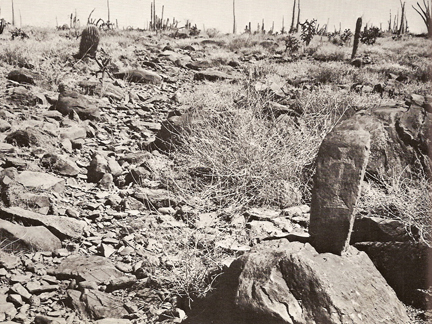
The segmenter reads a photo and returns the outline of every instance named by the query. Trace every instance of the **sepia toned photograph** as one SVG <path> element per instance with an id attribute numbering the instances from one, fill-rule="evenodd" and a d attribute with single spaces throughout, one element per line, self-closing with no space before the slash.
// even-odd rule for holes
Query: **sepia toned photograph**
<path id="1" fill-rule="evenodd" d="M 0 217 L 0 324 L 432 324 L 432 0 L 86 0 L 0 0 Z"/>

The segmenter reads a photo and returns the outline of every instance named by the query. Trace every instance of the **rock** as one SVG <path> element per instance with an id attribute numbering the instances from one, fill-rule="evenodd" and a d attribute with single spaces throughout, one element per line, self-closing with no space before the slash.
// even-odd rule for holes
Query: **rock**
<path id="1" fill-rule="evenodd" d="M 124 79 L 130 82 L 141 83 L 147 83 L 157 85 L 161 84 L 162 80 L 162 76 L 161 78 L 157 73 L 151 71 L 145 70 L 141 70 L 135 69 L 117 73 L 114 73 L 114 77 L 121 79 Z"/>
<path id="2" fill-rule="evenodd" d="M 58 248 L 61 248 L 61 241 L 47 229 L 43 226 L 27 227 L 11 223 L 5 220 L 0 219 L 0 236 L 2 239 L 0 243 L 0 249 L 15 251 L 52 251 Z"/>
<path id="3" fill-rule="evenodd" d="M 59 155 L 51 153 L 47 153 L 42 157 L 41 162 L 42 166 L 47 169 L 57 174 L 67 176 L 75 176 L 80 173 L 80 169 L 73 160 L 72 162 L 69 157 L 64 155 Z"/>
<path id="4" fill-rule="evenodd" d="M 363 242 L 354 244 L 356 248 L 366 253 L 387 282 L 395 291 L 400 300 L 409 305 L 424 309 L 428 308 L 426 295 L 424 291 L 430 288 L 430 282 L 427 281 L 430 274 L 430 263 L 428 263 L 428 259 L 432 253 L 432 249 L 426 245 L 421 243 L 408 242 Z"/>
<path id="5" fill-rule="evenodd" d="M 65 324 L 67 323 L 65 319 L 60 318 L 56 317 L 45 316 L 41 315 L 37 315 L 34 320 L 34 323 L 37 324 Z"/>
<path id="6" fill-rule="evenodd" d="M 114 157 L 107 157 L 107 166 L 109 171 L 114 177 L 118 177 L 119 176 L 123 173 L 123 169 L 122 168 L 119 164 Z"/>
<path id="7" fill-rule="evenodd" d="M 60 129 L 60 137 L 64 139 L 68 139 L 71 141 L 75 141 L 79 139 L 85 139 L 87 135 L 87 133 L 86 128 L 77 124 L 76 125 L 72 125 L 69 127 Z"/>
<path id="8" fill-rule="evenodd" d="M 5 252 L 0 249 L 0 268 L 5 268 L 6 270 L 10 270 L 15 268 L 21 265 L 21 261 L 19 257 L 9 254 Z"/>
<path id="9" fill-rule="evenodd" d="M 105 173 L 102 177 L 98 182 L 99 189 L 100 188 L 106 190 L 111 190 L 114 186 L 114 180 L 113 175 L 109 173 Z"/>
<path id="10" fill-rule="evenodd" d="M 96 183 L 101 180 L 104 175 L 104 174 L 109 172 L 108 167 L 108 162 L 105 157 L 100 154 L 96 153 L 95 153 L 92 158 L 92 159 L 88 168 L 88 174 L 87 172 L 88 181 Z"/>
<path id="11" fill-rule="evenodd" d="M 206 69 L 213 67 L 213 64 L 210 62 L 206 60 L 202 60 L 198 61 L 194 61 L 187 64 L 186 65 L 188 68 L 193 70 L 198 71 Z"/>
<path id="12" fill-rule="evenodd" d="M 351 244 L 359 242 L 376 242 L 399 241 L 407 241 L 411 239 L 410 235 L 408 234 L 404 224 L 401 221 L 392 219 L 386 219 L 375 217 L 360 215 L 356 217 L 351 238 Z"/>
<path id="13" fill-rule="evenodd" d="M 64 84 L 60 84 L 59 88 L 60 92 L 57 102 L 55 106 L 55 109 L 64 115 L 69 115 L 75 111 L 82 120 L 97 120 L 100 116 L 100 112 L 98 107 L 96 106 L 88 99 L 84 96 L 72 90 L 68 90 Z"/>
<path id="14" fill-rule="evenodd" d="M 25 287 L 23 287 L 21 283 L 16 283 L 9 289 L 12 291 L 18 294 L 24 298 L 24 299 L 29 300 L 31 297 L 32 296 Z"/>
<path id="15" fill-rule="evenodd" d="M 125 276 L 114 279 L 112 279 L 107 287 L 107 292 L 109 292 L 121 289 L 125 289 L 129 288 L 134 285 L 137 281 L 137 278 L 134 276 Z"/>
<path id="16" fill-rule="evenodd" d="M 376 269 L 366 254 L 358 251 L 351 246 L 349 254 L 342 256 L 329 253 L 318 254 L 310 244 L 278 242 L 273 243 L 245 255 L 234 261 L 221 279 L 219 287 L 215 294 L 196 306 L 184 323 L 278 323 L 304 324 L 309 323 L 355 324 L 395 323 L 408 324 L 409 320 L 403 304 L 397 299 L 396 295 Z"/>
<path id="17" fill-rule="evenodd" d="M 15 105 L 20 106 L 34 106 L 36 105 L 38 101 L 37 97 L 33 94 L 31 90 L 29 90 L 22 86 L 14 88 L 10 91 L 10 100 L 14 102 Z"/>
<path id="18" fill-rule="evenodd" d="M 93 319 L 110 318 L 121 318 L 129 313 L 124 307 L 123 302 L 118 298 L 106 293 L 95 290 L 87 290 L 82 293 L 75 290 L 67 290 L 68 299 L 74 308 L 85 318 Z"/>
<path id="19" fill-rule="evenodd" d="M 131 321 L 127 319 L 109 318 L 104 318 L 106 319 L 101 319 L 94 322 L 96 324 L 129 324 L 133 323 Z"/>
<path id="20" fill-rule="evenodd" d="M 367 173 L 379 177 L 383 174 L 389 177 L 396 175 L 406 171 L 418 171 L 415 169 L 421 161 L 424 170 L 430 170 L 430 162 L 427 157 L 428 151 L 427 147 L 430 143 L 431 134 L 429 134 L 429 130 L 432 126 L 432 116 L 421 108 L 414 106 L 407 111 L 405 108 L 391 107 L 383 107 L 371 109 L 370 111 L 358 113 L 351 118 L 355 120 L 366 130 L 371 134 L 371 149 L 369 161 L 367 167 Z"/>
<path id="21" fill-rule="evenodd" d="M 355 67 L 359 68 L 363 66 L 363 62 L 361 58 L 357 58 L 352 60 L 351 61 L 351 65 L 355 66 Z"/>
<path id="22" fill-rule="evenodd" d="M 142 202 L 148 206 L 148 208 L 157 208 L 175 206 L 177 205 L 177 200 L 171 192 L 164 189 L 137 188 L 133 194 L 133 197 Z"/>
<path id="23" fill-rule="evenodd" d="M 208 81 L 212 81 L 212 82 L 220 80 L 233 79 L 233 77 L 232 76 L 220 71 L 206 70 L 204 71 L 195 73 L 194 78 L 195 81 L 204 81 L 204 80 Z"/>
<path id="24" fill-rule="evenodd" d="M 370 134 L 364 130 L 353 120 L 346 120 L 336 127 L 326 137 L 322 143 L 318 152 L 317 165 L 312 196 L 309 232 L 312 244 L 318 252 L 330 252 L 340 255 L 345 252 L 349 244 L 354 218 L 353 209 L 360 193 L 360 185 L 364 176 L 369 155 L 370 141 Z"/>
<path id="25" fill-rule="evenodd" d="M 67 237 L 76 239 L 81 237 L 85 228 L 87 227 L 87 222 L 62 216 L 44 215 L 26 210 L 18 207 L 12 207 L 10 208 L 0 208 L 0 218 L 11 218 L 18 219 L 26 223 L 30 223 L 34 225 L 42 225 L 46 227 L 59 238 Z"/>
<path id="26" fill-rule="evenodd" d="M 58 178 L 49 174 L 40 172 L 24 171 L 17 176 L 16 181 L 24 186 L 24 187 L 41 191 L 44 190 L 51 190 L 61 194 L 65 189 L 65 180 L 61 178 Z"/>
<path id="27" fill-rule="evenodd" d="M 29 147 L 45 145 L 47 142 L 45 139 L 46 135 L 42 134 L 41 131 L 35 129 L 31 127 L 27 127 L 26 129 L 17 130 L 7 135 L 4 142 L 20 147 Z"/>
<path id="28" fill-rule="evenodd" d="M 245 212 L 245 217 L 246 217 L 250 220 L 271 221 L 271 220 L 280 216 L 280 211 L 272 210 L 273 209 L 259 208 L 252 208 Z"/>
<path id="29" fill-rule="evenodd" d="M 13 153 L 15 151 L 15 147 L 13 145 L 6 143 L 0 143 L 0 154 L 11 153 Z"/>
<path id="30" fill-rule="evenodd" d="M 0 132 L 4 132 L 8 131 L 11 127 L 10 123 L 5 120 L 1 119 L 0 122 Z"/>
<path id="31" fill-rule="evenodd" d="M 26 69 L 17 69 L 10 72 L 9 73 L 7 77 L 10 80 L 15 81 L 21 83 L 25 83 L 35 85 L 37 81 L 41 80 L 41 76 L 38 74 L 30 71 Z"/>
<path id="32" fill-rule="evenodd" d="M 6 303 L 0 303 L 0 322 L 2 322 L 2 323 L 8 320 L 12 320 L 15 316 L 17 313 L 17 311 L 14 305 L 14 304 L 8 302 Z"/>
<path id="33" fill-rule="evenodd" d="M 56 276 L 59 279 L 68 279 L 73 278 L 79 281 L 94 281 L 99 284 L 108 283 L 113 279 L 118 278 L 123 276 L 123 273 L 116 269 L 109 259 L 101 256 L 81 256 L 73 255 L 64 259 L 57 268 L 51 270 L 52 274 Z"/>
<path id="34" fill-rule="evenodd" d="M 11 181 L 5 185 L 5 182 L 1 188 L 1 193 L 2 199 L 6 206 L 11 207 L 19 207 L 31 210 L 37 212 L 44 213 L 50 209 L 51 203 L 48 195 L 41 193 L 35 193 L 30 189 L 27 188 L 15 181 Z"/>

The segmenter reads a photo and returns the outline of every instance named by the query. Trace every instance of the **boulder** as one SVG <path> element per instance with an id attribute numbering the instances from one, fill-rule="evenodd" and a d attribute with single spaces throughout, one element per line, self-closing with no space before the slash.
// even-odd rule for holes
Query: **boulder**
<path id="1" fill-rule="evenodd" d="M 58 193 L 64 192 L 65 188 L 65 180 L 46 173 L 40 172 L 27 171 L 23 171 L 17 176 L 16 181 L 21 184 L 25 187 L 30 189 L 34 189 L 39 191 L 48 190 L 52 190 Z"/>
<path id="2" fill-rule="evenodd" d="M 24 83 L 29 84 L 36 85 L 36 83 L 42 79 L 40 75 L 36 73 L 30 71 L 26 69 L 15 69 L 17 70 L 12 70 L 7 76 L 8 79 L 20 83 Z"/>
<path id="3" fill-rule="evenodd" d="M 93 182 L 96 183 L 101 180 L 104 175 L 104 174 L 109 173 L 108 166 L 108 161 L 103 155 L 96 153 L 92 156 L 92 159 L 88 168 L 88 174 L 87 172 L 88 180 L 89 182 Z"/>
<path id="4" fill-rule="evenodd" d="M 18 257 L 14 255 L 6 253 L 1 249 L 0 250 L 0 268 L 5 268 L 6 270 L 10 270 L 15 268 L 21 265 L 21 259 Z"/>
<path id="5" fill-rule="evenodd" d="M 71 160 L 68 156 L 51 153 L 46 153 L 41 159 L 41 165 L 45 168 L 57 174 L 67 176 L 75 176 L 80 173 L 80 169 L 75 162 Z"/>
<path id="6" fill-rule="evenodd" d="M 101 256 L 84 256 L 74 255 L 66 258 L 55 268 L 49 271 L 59 279 L 76 279 L 78 282 L 83 281 L 92 281 L 98 284 L 106 283 L 107 284 L 112 280 L 124 276 L 122 272 L 116 269 L 109 259 Z"/>
<path id="7" fill-rule="evenodd" d="M 115 318 L 121 318 L 128 314 L 123 302 L 122 302 L 120 298 L 97 290 L 86 290 L 82 292 L 75 290 L 68 290 L 67 294 L 69 301 L 73 308 L 77 310 L 83 318 L 92 319 Z"/>
<path id="8" fill-rule="evenodd" d="M 8 251 L 25 251 L 29 252 L 36 251 L 52 251 L 61 247 L 61 241 L 44 226 L 27 227 L 19 225 L 0 219 L 0 236 L 2 239 L 0 242 L 0 249 Z"/>
<path id="9" fill-rule="evenodd" d="M 47 214 L 51 206 L 51 202 L 47 193 L 33 192 L 35 190 L 28 189 L 21 184 L 15 181 L 10 181 L 10 182 L 1 186 L 1 195 L 2 199 L 6 206 L 11 207 L 19 207 L 32 210 L 32 211 L 41 213 L 42 214 Z"/>
<path id="10" fill-rule="evenodd" d="M 354 220 L 354 208 L 360 193 L 360 185 L 365 173 L 367 162 L 369 157 L 370 139 L 369 133 L 361 128 L 355 120 L 350 119 L 341 123 L 328 134 L 322 143 L 318 153 L 316 170 L 312 195 L 309 231 L 312 244 L 318 252 L 330 252 L 340 255 L 346 251 L 349 243 Z"/>
<path id="11" fill-rule="evenodd" d="M 17 311 L 14 305 L 14 304 L 8 302 L 6 303 L 0 303 L 0 322 L 2 322 L 2 323 L 8 320 L 12 320 L 15 316 L 17 313 Z"/>
<path id="12" fill-rule="evenodd" d="M 21 129 L 14 131 L 6 136 L 5 141 L 7 143 L 12 144 L 19 147 L 29 147 L 45 145 L 48 141 L 47 139 L 47 135 L 39 130 L 32 127 L 28 127 L 25 129 Z"/>
<path id="13" fill-rule="evenodd" d="M 59 238 L 72 238 L 77 239 L 81 237 L 85 228 L 87 227 L 87 222 L 63 216 L 45 215 L 26 210 L 19 207 L 11 207 L 9 208 L 0 208 L 0 218 L 7 219 L 20 219 L 24 224 L 38 225 L 42 225 L 46 227 Z"/>
<path id="14" fill-rule="evenodd" d="M 365 252 L 388 283 L 395 291 L 400 300 L 409 305 L 419 308 L 425 309 L 428 305 L 427 295 L 424 291 L 430 289 L 431 282 L 427 282 L 430 277 L 430 257 L 432 254 L 432 249 L 425 244 L 406 241 L 407 242 L 360 242 L 353 245 L 358 249 Z M 430 306 L 432 301 L 428 301 Z"/>
<path id="15" fill-rule="evenodd" d="M 15 105 L 20 106 L 34 106 L 38 103 L 38 99 L 32 91 L 22 86 L 19 87 L 14 88 L 9 92 L 10 94 L 10 99 Z"/>
<path id="16" fill-rule="evenodd" d="M 246 254 L 233 262 L 228 270 L 222 277 L 215 294 L 198 304 L 184 323 L 266 323 L 270 324 L 283 323 L 297 324 L 310 323 L 355 324 L 395 323 L 408 324 L 409 320 L 403 304 L 398 300 L 395 293 L 376 269 L 367 255 L 351 247 L 348 254 L 341 256 L 330 253 L 318 254 L 311 245 L 294 242 L 280 241 Z"/>
<path id="17" fill-rule="evenodd" d="M 401 221 L 393 219 L 385 219 L 377 217 L 358 215 L 355 220 L 353 230 L 351 237 L 351 244 L 358 242 L 377 242 L 400 241 L 407 241 L 411 239 L 404 225 Z"/>
<path id="18" fill-rule="evenodd" d="M 123 72 L 115 73 L 114 72 L 114 77 L 121 79 L 124 79 L 130 82 L 141 83 L 145 83 L 157 85 L 161 84 L 163 78 L 156 73 L 151 71 L 146 70 L 142 70 L 134 69 L 132 70 L 128 70 Z"/>
<path id="19" fill-rule="evenodd" d="M 57 101 L 55 105 L 55 109 L 64 115 L 69 115 L 70 117 L 73 112 L 77 113 L 81 120 L 95 120 L 99 119 L 100 115 L 99 108 L 95 105 L 86 97 L 82 95 L 75 91 L 69 90 L 65 84 L 60 84 L 59 87 L 60 93 Z"/>

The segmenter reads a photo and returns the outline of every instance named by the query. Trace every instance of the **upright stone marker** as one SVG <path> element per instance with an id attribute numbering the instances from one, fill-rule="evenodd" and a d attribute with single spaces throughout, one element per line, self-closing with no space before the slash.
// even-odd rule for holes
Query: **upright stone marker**
<path id="1" fill-rule="evenodd" d="M 309 232 L 311 237 L 311 243 L 318 252 L 323 253 L 328 252 L 340 255 L 348 248 L 354 220 L 353 210 L 359 195 L 361 181 L 364 175 L 369 155 L 370 145 L 370 134 L 352 120 L 346 120 L 328 134 L 321 145 L 318 155 L 316 172 L 314 180 L 314 186 L 312 194 L 311 213 Z"/>

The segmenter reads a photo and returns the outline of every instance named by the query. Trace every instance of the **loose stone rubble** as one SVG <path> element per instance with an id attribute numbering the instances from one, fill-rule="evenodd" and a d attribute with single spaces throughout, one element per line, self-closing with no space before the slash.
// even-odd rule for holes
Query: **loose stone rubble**
<path id="1" fill-rule="evenodd" d="M 242 281 L 239 290 L 224 300 L 226 306 L 254 312 L 265 318 L 279 318 L 288 323 L 308 323 L 314 319 L 339 323 L 376 323 L 388 314 L 387 323 L 405 323 L 406 319 L 402 306 L 365 254 L 348 248 L 353 220 L 352 210 L 367 160 L 365 151 L 371 141 L 370 171 L 382 166 L 390 172 L 389 163 L 410 164 L 402 147 L 414 141 L 414 150 L 424 155 L 429 144 L 430 99 L 413 94 L 408 106 L 375 109 L 354 118 L 367 132 L 354 130 L 361 142 L 354 150 L 362 151 L 358 158 L 351 158 L 351 153 L 339 144 L 336 156 L 322 158 L 322 164 L 335 162 L 338 166 L 329 184 L 340 193 L 348 182 L 355 184 L 345 196 L 333 193 L 332 200 L 343 200 L 348 209 L 343 215 L 341 237 L 328 247 L 326 243 L 328 233 L 340 231 L 331 226 L 322 233 L 318 230 L 333 211 L 323 209 L 324 203 L 317 201 L 311 208 L 305 205 L 276 210 L 254 208 L 241 215 L 222 212 L 197 213 L 182 197 L 176 197 L 164 181 L 167 173 L 173 172 L 173 162 L 164 154 L 180 141 L 181 133 L 195 118 L 182 103 L 181 88 L 193 82 L 240 82 L 245 77 L 242 68 L 259 60 L 281 58 L 255 54 L 239 56 L 222 67 L 203 58 L 203 46 L 224 46 L 212 39 L 197 42 L 193 47 L 161 49 L 147 42 L 152 51 L 140 57 L 142 68 L 114 73 L 115 80 L 105 79 L 103 84 L 72 69 L 73 81 L 65 80 L 59 91 L 53 91 L 44 85 L 44 77 L 27 69 L 9 71 L 2 67 L 0 126 L 0 323 L 72 323 L 180 323 L 187 318 L 188 305 L 164 288 L 161 270 L 176 272 L 183 262 L 178 255 L 165 250 L 159 240 L 160 230 L 177 231 L 200 242 L 190 228 L 197 228 L 208 238 L 213 238 L 213 248 L 239 255 L 250 252 L 233 263 L 233 257 L 223 262 L 232 281 Z M 398 225 L 367 218 L 354 223 L 352 243 L 374 256 L 382 269 L 382 252 L 365 241 L 408 241 Z M 265 113 L 290 118 L 302 113 L 291 99 L 270 102 Z M 222 224 L 238 230 L 259 248 L 254 248 L 219 230 L 217 225 Z M 278 98 L 286 95 L 279 86 L 256 84 L 256 91 L 266 91 Z M 365 298 L 380 295 L 379 313 L 371 315 Z M 316 81 L 291 79 L 290 85 L 299 89 L 313 89 Z M 325 276 L 336 276 L 341 268 L 347 270 L 343 280 L 327 282 Z M 394 153 L 382 144 L 389 139 L 402 148 Z M 302 290 L 303 273 L 313 289 L 303 294 Z M 351 180 L 344 180 L 352 161 L 356 161 Z M 323 300 L 332 302 L 327 311 L 316 308 Z M 319 254 L 313 248 L 320 252 L 351 253 L 347 259 L 329 253 Z M 354 91 L 374 91 L 375 87 L 355 86 Z M 373 237 L 367 236 L 365 226 L 375 229 Z M 297 277 L 291 276 L 292 268 L 302 268 Z M 272 258 L 262 257 L 261 245 Z M 394 287 L 407 288 L 394 280 Z M 315 195 L 326 199 L 316 188 Z M 187 321 L 194 321 L 193 311 Z M 252 294 L 256 287 L 260 296 Z M 240 270 L 246 264 L 252 268 Z M 424 283 L 414 286 L 420 290 Z"/>

